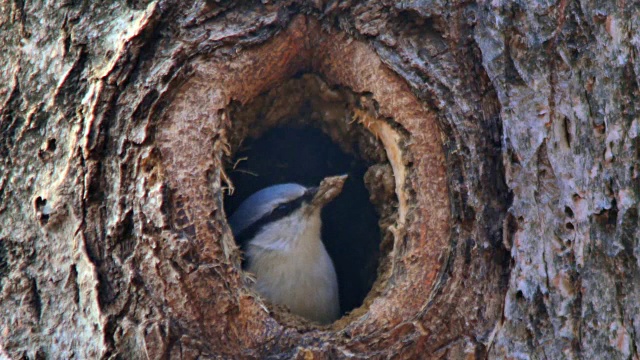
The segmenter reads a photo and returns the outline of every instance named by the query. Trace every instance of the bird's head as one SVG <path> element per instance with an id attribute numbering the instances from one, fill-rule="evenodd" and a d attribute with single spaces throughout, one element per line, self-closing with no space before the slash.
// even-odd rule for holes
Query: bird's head
<path id="1" fill-rule="evenodd" d="M 324 178 L 318 187 L 307 187 L 294 183 L 280 184 L 268 187 L 255 193 L 245 200 L 229 219 L 229 224 L 238 243 L 242 244 L 250 242 L 260 234 L 268 230 L 272 236 L 261 236 L 262 241 L 285 242 L 312 222 L 317 221 L 319 226 L 320 218 L 320 210 L 341 193 L 347 175 Z"/>

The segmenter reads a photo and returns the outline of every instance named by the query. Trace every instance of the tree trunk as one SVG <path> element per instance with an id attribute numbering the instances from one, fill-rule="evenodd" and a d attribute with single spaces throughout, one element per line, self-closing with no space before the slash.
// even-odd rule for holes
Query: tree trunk
<path id="1" fill-rule="evenodd" d="M 189 2 L 170 0 L 113 2 L 103 5 L 73 1 L 40 3 L 0 0 L 0 251 L 0 358 L 173 358 L 551 358 L 637 359 L 640 336 L 640 177 L 640 62 L 640 6 L 639 2 L 499 2 L 377 1 Z M 359 126 L 378 138 L 390 165 L 375 178 L 395 181 L 396 208 L 381 218 L 383 237 L 377 280 L 363 305 L 330 326 L 320 327 L 268 306 L 251 290 L 223 212 L 224 160 L 253 129 L 273 126 L 266 121 L 241 123 L 230 110 L 259 98 L 279 100 L 277 89 L 299 86 L 330 105 L 338 94 L 355 122 L 326 121 L 320 126 L 338 142 L 348 140 L 348 126 Z M 291 92 L 284 110 L 307 100 Z M 285 81 L 302 73 L 317 74 L 293 83 Z"/>

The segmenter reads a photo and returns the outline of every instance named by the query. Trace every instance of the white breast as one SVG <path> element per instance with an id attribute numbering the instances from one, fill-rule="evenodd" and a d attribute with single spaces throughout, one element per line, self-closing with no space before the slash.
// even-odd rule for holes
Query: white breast
<path id="1" fill-rule="evenodd" d="M 249 243 L 247 250 L 248 270 L 256 276 L 255 290 L 270 302 L 286 306 L 294 313 L 314 321 L 324 324 L 332 322 L 340 316 L 337 279 L 333 263 L 321 241 L 321 221 L 319 211 L 309 216 L 305 215 L 303 208 L 288 217 L 267 226 Z"/>

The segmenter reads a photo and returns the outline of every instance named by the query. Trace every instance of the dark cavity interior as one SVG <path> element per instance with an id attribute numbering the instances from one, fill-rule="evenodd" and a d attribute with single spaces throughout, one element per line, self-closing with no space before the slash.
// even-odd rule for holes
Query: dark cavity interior
<path id="1" fill-rule="evenodd" d="M 323 222 L 322 235 L 324 243 L 334 263 L 338 277 L 341 309 L 344 314 L 361 305 L 376 279 L 381 249 L 386 253 L 384 243 L 389 243 L 391 235 L 385 230 L 394 217 L 396 199 L 388 180 L 393 178 L 382 144 L 360 124 L 352 120 L 353 107 L 359 105 L 359 96 L 345 89 L 331 89 L 318 76 L 306 74 L 290 80 L 243 106 L 235 104 L 230 108 L 228 138 L 232 154 L 227 160 L 226 172 L 236 190 L 225 198 L 225 211 L 230 216 L 246 198 L 260 189 L 280 183 L 293 182 L 308 186 L 317 186 L 325 176 L 345 174 L 349 176 L 341 195 L 325 207 L 322 214 Z"/>
<path id="2" fill-rule="evenodd" d="M 325 246 L 334 262 L 339 283 L 341 309 L 345 312 L 359 306 L 370 289 L 375 279 L 380 238 L 380 231 L 378 227 L 378 218 L 372 204 L 368 200 L 369 195 L 363 180 L 367 166 L 353 157 L 343 152 L 332 142 L 330 138 L 317 129 L 282 127 L 271 130 L 257 140 L 248 140 L 237 154 L 236 159 L 245 158 L 236 168 L 228 173 L 236 189 L 234 196 L 228 196 L 225 205 L 227 214 L 232 214 L 244 199 L 260 189 L 279 183 L 293 182 L 308 186 L 317 185 L 327 175 L 349 174 L 349 178 L 340 196 L 325 207 L 322 214 L 323 222 L 322 235 Z"/>

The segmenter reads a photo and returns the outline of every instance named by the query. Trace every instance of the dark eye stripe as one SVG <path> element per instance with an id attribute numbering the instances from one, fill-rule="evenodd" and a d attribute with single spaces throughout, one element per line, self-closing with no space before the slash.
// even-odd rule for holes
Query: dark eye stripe
<path id="1" fill-rule="evenodd" d="M 256 235 L 264 226 L 287 216 L 296 210 L 299 209 L 302 204 L 311 200 L 317 191 L 315 188 L 311 188 L 299 197 L 279 205 L 272 211 L 255 222 L 235 236 L 236 242 L 241 245 L 241 249 L 245 250 L 246 243 Z"/>

